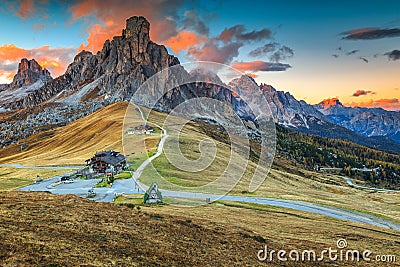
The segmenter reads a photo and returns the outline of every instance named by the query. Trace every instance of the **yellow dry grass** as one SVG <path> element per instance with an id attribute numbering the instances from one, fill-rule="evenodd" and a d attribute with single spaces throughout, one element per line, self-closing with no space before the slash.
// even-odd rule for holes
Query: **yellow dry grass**
<path id="1" fill-rule="evenodd" d="M 2 219 L 0 223 L 0 265 L 9 266 L 399 266 L 400 235 L 392 230 L 338 220 L 314 214 L 260 205 L 233 203 L 224 203 L 224 206 L 210 205 L 187 208 L 166 205 L 158 206 L 143 206 L 138 210 L 132 205 L 118 205 L 110 203 L 98 203 L 68 195 L 54 195 L 45 193 L 12 191 L 5 193 L 0 191 L 0 215 Z M 257 260 L 257 252 L 267 244 L 269 250 L 315 250 L 319 257 L 322 250 L 331 248 L 336 249 L 336 240 L 347 239 L 348 249 L 362 251 L 370 249 L 372 262 L 340 261 L 293 261 L 281 262 L 276 259 L 271 262 L 261 262 Z M 397 262 L 380 263 L 373 260 L 378 255 L 397 255 Z M 324 259 L 329 260 L 326 253 Z"/>
<path id="2" fill-rule="evenodd" d="M 38 175 L 43 179 L 49 178 L 58 175 L 63 174 L 69 170 L 58 170 L 36 169 L 23 169 L 12 167 L 0 167 L 0 181 L 1 187 L 0 185 L 1 190 L 11 190 L 33 183 Z"/>
<path id="3" fill-rule="evenodd" d="M 18 163 L 26 165 L 84 165 L 86 159 L 90 158 L 96 151 L 111 149 L 121 151 L 122 147 L 121 139 L 123 118 L 125 113 L 126 103 L 116 103 L 92 114 L 69 124 L 67 126 L 58 128 L 52 131 L 33 136 L 26 141 L 28 147 L 21 152 L 17 153 L 13 152 L 14 147 L 10 147 L 4 150 L 0 151 L 0 163 Z"/>

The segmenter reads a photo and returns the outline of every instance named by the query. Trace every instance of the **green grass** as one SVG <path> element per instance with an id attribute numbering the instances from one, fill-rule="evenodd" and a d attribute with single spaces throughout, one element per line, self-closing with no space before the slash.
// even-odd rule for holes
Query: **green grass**
<path id="1" fill-rule="evenodd" d="M 132 155 L 128 156 L 127 162 L 131 165 L 131 169 L 135 170 L 148 158 L 148 154 L 145 152 L 139 152 Z"/>
<path id="2" fill-rule="evenodd" d="M 96 188 L 107 187 L 111 187 L 111 185 L 106 178 L 103 179 L 105 180 L 98 183 L 95 185 L 93 186 Z"/>
<path id="3" fill-rule="evenodd" d="M 143 195 L 139 194 L 134 194 L 136 195 L 129 195 L 128 194 L 129 198 L 122 196 L 118 196 L 118 197 L 114 199 L 114 203 L 119 204 L 125 204 L 142 205 L 143 203 Z"/>
<path id="4" fill-rule="evenodd" d="M 147 154 L 148 158 L 149 158 L 155 155 L 156 153 L 156 151 L 149 151 Z"/>
<path id="5" fill-rule="evenodd" d="M 6 166 L 8 167 L 0 167 L 0 190 L 11 190 L 31 184 L 36 181 L 36 176 L 39 175 L 43 179 L 49 178 L 58 175 L 59 175 L 67 172 L 71 170 L 58 170 L 36 169 L 30 169 L 26 168 L 22 169 Z"/>
<path id="6" fill-rule="evenodd" d="M 115 180 L 120 179 L 128 179 L 132 177 L 132 176 L 131 172 L 127 171 L 123 171 L 125 172 L 122 172 L 114 176 L 114 178 Z"/>

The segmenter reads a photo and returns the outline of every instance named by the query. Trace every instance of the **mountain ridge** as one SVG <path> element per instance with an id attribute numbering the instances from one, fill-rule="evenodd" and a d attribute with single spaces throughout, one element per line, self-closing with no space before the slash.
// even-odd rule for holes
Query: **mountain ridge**
<path id="1" fill-rule="evenodd" d="M 134 16 L 126 20 L 126 26 L 121 35 L 105 41 L 102 49 L 95 54 L 84 50 L 76 55 L 64 74 L 41 85 L 28 92 L 23 96 L 0 106 L 7 109 L 14 109 L 31 107 L 50 102 L 60 106 L 68 106 L 72 108 L 75 106 L 76 118 L 83 116 L 82 109 L 86 109 L 95 110 L 117 101 L 128 100 L 142 83 L 159 71 L 180 64 L 179 59 L 169 54 L 165 46 L 154 43 L 149 39 L 150 23 L 143 17 Z M 229 86 L 235 86 L 238 92 L 244 95 L 249 92 L 245 90 L 246 82 L 254 83 L 260 89 L 270 105 L 276 123 L 305 132 L 313 133 L 332 138 L 348 138 L 352 141 L 382 149 L 393 148 L 393 144 L 389 140 L 383 139 L 381 141 L 371 140 L 355 133 L 345 130 L 345 125 L 340 125 L 325 113 L 337 105 L 342 105 L 337 98 L 322 109 L 295 98 L 288 92 L 279 91 L 267 84 L 257 84 L 254 79 L 245 75 L 235 81 L 231 81 Z M 181 86 L 167 93 L 157 104 L 157 109 L 169 111 L 186 100 L 196 97 L 209 97 L 230 103 L 235 111 L 244 119 L 254 119 L 247 105 L 240 96 L 231 91 L 223 86 L 218 86 L 202 82 Z M 211 81 L 220 79 L 208 73 L 191 72 L 182 71 L 181 75 L 199 75 Z M 157 88 L 151 88 L 147 93 L 150 97 L 157 94 Z M 248 94 L 244 99 L 251 99 L 256 105 L 258 100 Z M 171 77 L 174 81 L 178 82 L 185 77 Z M 71 119 L 59 117 L 68 123 Z M 400 154 L 400 148 L 394 147 Z M 34 63 L 32 69 L 38 67 Z M 6 92 L 1 90 L 0 94 Z M 10 128 L 9 124 L 6 128 Z"/>
<path id="2" fill-rule="evenodd" d="M 400 111 L 388 111 L 381 108 L 351 107 L 344 106 L 337 98 L 324 100 L 314 106 L 332 122 L 338 125 L 346 128 L 366 137 L 388 137 L 399 143 L 399 139 L 397 137 L 400 133 Z"/>

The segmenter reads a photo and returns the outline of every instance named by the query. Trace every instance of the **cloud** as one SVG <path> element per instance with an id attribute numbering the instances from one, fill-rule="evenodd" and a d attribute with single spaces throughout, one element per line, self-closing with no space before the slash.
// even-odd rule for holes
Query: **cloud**
<path id="1" fill-rule="evenodd" d="M 380 29 L 382 28 L 359 28 L 357 29 L 349 30 L 341 33 L 340 35 L 343 35 L 342 39 L 349 40 L 370 40 L 387 38 L 394 37 L 400 37 L 400 29 L 398 28 Z"/>
<path id="2" fill-rule="evenodd" d="M 355 54 L 360 50 L 351 50 L 353 51 L 346 52 L 346 54 L 347 56 Z"/>
<path id="3" fill-rule="evenodd" d="M 144 0 L 131 1 L 119 0 L 107 0 L 103 1 L 91 0 L 78 0 L 72 4 L 69 10 L 72 15 L 71 23 L 80 20 L 86 21 L 88 36 L 84 43 L 80 45 L 79 50 L 85 49 L 95 52 L 101 49 L 105 40 L 121 34 L 121 29 L 125 28 L 125 19 L 135 15 L 142 15 L 151 22 L 150 37 L 153 41 L 169 46 L 174 53 L 184 53 L 190 59 L 212 61 L 229 64 L 239 55 L 239 49 L 248 44 L 271 39 L 272 33 L 269 29 L 265 28 L 253 30 L 247 30 L 245 26 L 240 24 L 225 28 L 221 33 L 210 36 L 210 31 L 203 16 L 198 13 L 197 9 L 191 8 L 195 4 L 178 0 L 167 1 L 161 0 L 152 1 Z M 270 61 L 277 61 L 291 56 L 293 52 L 290 48 L 281 45 L 278 50 L 270 55 Z M 211 16 L 207 12 L 207 19 Z"/>
<path id="4" fill-rule="evenodd" d="M 371 100 L 363 102 L 353 102 L 346 104 L 353 107 L 359 107 L 378 108 L 382 108 L 388 110 L 394 110 L 392 111 L 400 110 L 400 103 L 399 99 L 395 98 L 391 98 L 393 99 L 385 99 Z"/>
<path id="5" fill-rule="evenodd" d="M 134 15 L 140 15 L 145 17 L 151 22 L 150 37 L 156 42 L 161 43 L 178 34 L 177 26 L 176 22 L 179 17 L 177 13 L 180 7 L 183 6 L 183 1 L 179 0 L 164 1 L 160 0 L 156 1 L 140 0 L 135 1 L 115 0 L 106 0 L 102 1 L 90 0 L 77 0 L 69 9 L 72 15 L 71 23 L 78 20 L 93 21 L 93 17 L 97 20 L 88 25 L 88 36 L 86 42 L 81 45 L 80 49 L 89 50 L 95 52 L 101 49 L 105 40 L 110 39 L 114 36 L 121 35 L 121 30 L 125 27 L 126 19 Z"/>
<path id="6" fill-rule="evenodd" d="M 332 57 L 337 58 L 340 56 L 337 54 L 332 54 Z"/>
<path id="7" fill-rule="evenodd" d="M 16 62 L 4 61 L 6 62 L 2 61 L 4 62 L 0 62 L 0 69 L 6 71 L 15 71 L 18 67 L 18 63 Z"/>
<path id="8" fill-rule="evenodd" d="M 278 43 L 274 42 L 270 43 L 268 43 L 261 47 L 256 48 L 248 53 L 250 54 L 248 55 L 255 57 L 257 57 L 265 55 L 273 52 L 277 50 L 279 45 Z"/>
<path id="9" fill-rule="evenodd" d="M 225 28 L 220 34 L 218 38 L 220 40 L 226 43 L 226 42 L 235 41 L 233 40 L 240 41 L 260 41 L 262 40 L 271 38 L 272 33 L 269 29 L 265 28 L 264 28 L 260 30 L 255 30 L 248 32 L 246 32 L 245 26 L 240 24 L 241 25 L 236 25 L 229 28 Z"/>
<path id="10" fill-rule="evenodd" d="M 375 94 L 375 92 L 367 90 L 359 90 L 355 91 L 352 95 L 352 96 L 357 97 L 366 95 L 371 94 Z"/>
<path id="11" fill-rule="evenodd" d="M 369 63 L 369 60 L 364 57 L 359 57 L 359 59 L 360 59 L 366 63 Z"/>
<path id="12" fill-rule="evenodd" d="M 187 52 L 188 56 L 197 60 L 204 61 L 212 61 L 220 63 L 224 63 L 229 64 L 233 59 L 239 55 L 239 48 L 243 46 L 243 43 L 234 42 L 222 45 L 221 45 L 214 39 L 210 39 L 203 44 L 204 45 L 198 46 L 190 47 Z"/>
<path id="13" fill-rule="evenodd" d="M 400 50 L 393 50 L 393 51 L 385 53 L 386 54 L 383 54 L 387 56 L 389 60 L 394 60 L 392 61 L 399 60 L 400 58 Z"/>
<path id="14" fill-rule="evenodd" d="M 285 71 L 289 68 L 291 68 L 292 67 L 288 64 L 278 63 L 274 62 L 256 61 L 252 61 L 248 62 L 235 62 L 231 64 L 232 67 L 242 72 L 253 71 Z"/>
<path id="15" fill-rule="evenodd" d="M 193 32 L 183 31 L 179 33 L 175 36 L 173 36 L 164 42 L 164 45 L 169 46 L 174 53 L 178 53 L 183 50 L 187 50 L 188 48 L 196 45 L 200 45 L 202 43 L 206 40 L 206 37 L 197 35 L 197 34 Z"/>
<path id="16" fill-rule="evenodd" d="M 208 35 L 209 33 L 209 29 L 207 25 L 201 20 L 199 16 L 195 10 L 189 10 L 184 12 L 185 17 L 183 20 L 182 25 L 183 23 L 183 28 L 188 29 L 193 29 L 193 30 L 201 35 Z"/>
<path id="17" fill-rule="evenodd" d="M 46 6 L 49 2 L 46 0 L 37 0 L 39 1 L 31 0 L 3 0 L 1 1 L 4 7 L 4 9 L 13 14 L 21 19 L 25 20 L 26 19 L 30 19 L 35 16 L 38 15 L 42 18 L 47 18 L 48 16 L 45 12 Z"/>
<path id="18" fill-rule="evenodd" d="M 26 58 L 30 59 L 34 58 L 41 66 L 47 68 L 51 73 L 54 78 L 64 73 L 69 63 L 72 62 L 74 56 L 76 52 L 76 48 L 70 47 L 66 48 L 60 47 L 53 48 L 49 46 L 44 46 L 36 48 L 31 49 L 27 49 L 19 47 L 13 44 L 5 44 L 0 46 L 0 73 L 2 73 L 2 82 L 7 82 L 11 81 L 9 76 L 7 81 L 5 78 L 4 73 L 7 73 L 7 77 L 8 76 L 15 74 L 17 70 L 18 64 L 22 58 Z"/>
<path id="19" fill-rule="evenodd" d="M 18 10 L 15 14 L 19 17 L 23 19 L 27 19 L 29 17 L 33 16 L 33 14 L 35 14 L 37 10 L 34 4 L 34 0 L 20 0 L 20 6 Z"/>
<path id="20" fill-rule="evenodd" d="M 275 62 L 279 62 L 282 60 L 293 57 L 294 55 L 294 51 L 290 48 L 284 45 L 274 42 L 270 43 L 268 43 L 261 47 L 256 48 L 253 50 L 249 52 L 249 55 L 253 57 L 260 57 L 267 56 L 267 58 L 271 61 Z"/>
<path id="21" fill-rule="evenodd" d="M 202 43 L 188 48 L 187 52 L 187 56 L 196 60 L 200 60 L 213 61 L 221 63 L 230 64 L 234 58 L 239 55 L 239 49 L 245 45 L 254 42 L 271 38 L 271 34 L 270 30 L 266 29 L 247 31 L 243 25 L 236 25 L 229 28 L 225 28 L 220 34 L 214 37 L 206 36 Z"/>

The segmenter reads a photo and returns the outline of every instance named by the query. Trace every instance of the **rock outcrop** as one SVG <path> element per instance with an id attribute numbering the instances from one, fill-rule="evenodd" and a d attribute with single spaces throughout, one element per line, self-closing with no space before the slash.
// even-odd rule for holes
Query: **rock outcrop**
<path id="1" fill-rule="evenodd" d="M 23 58 L 19 64 L 17 74 L 13 78 L 12 83 L 4 85 L 0 85 L 0 107 L 7 109 L 14 109 L 23 106 L 25 102 L 44 86 L 53 80 L 48 70 L 43 68 L 39 65 L 35 59 L 27 60 L 29 59 Z M 36 99 L 34 102 L 36 103 Z"/>
<path id="2" fill-rule="evenodd" d="M 33 84 L 39 80 L 43 81 L 44 84 L 52 80 L 50 73 L 47 69 L 43 68 L 39 65 L 35 59 L 30 60 L 23 58 L 19 64 L 17 73 L 14 77 L 12 82 L 10 85 L 11 89 L 15 89 L 20 88 L 23 86 L 28 86 Z"/>
<path id="3" fill-rule="evenodd" d="M 179 64 L 179 60 L 175 56 L 169 55 L 166 48 L 151 41 L 149 36 L 150 26 L 149 22 L 143 17 L 135 17 L 129 18 L 126 22 L 126 27 L 122 32 L 122 36 L 115 36 L 111 41 L 107 40 L 104 44 L 102 50 L 95 55 L 87 51 L 82 51 L 74 58 L 74 62 L 70 64 L 65 74 L 72 82 L 73 90 L 96 81 L 100 90 L 99 94 L 111 94 L 122 99 L 129 97 L 143 82 L 156 73 L 164 69 L 173 65 Z"/>

